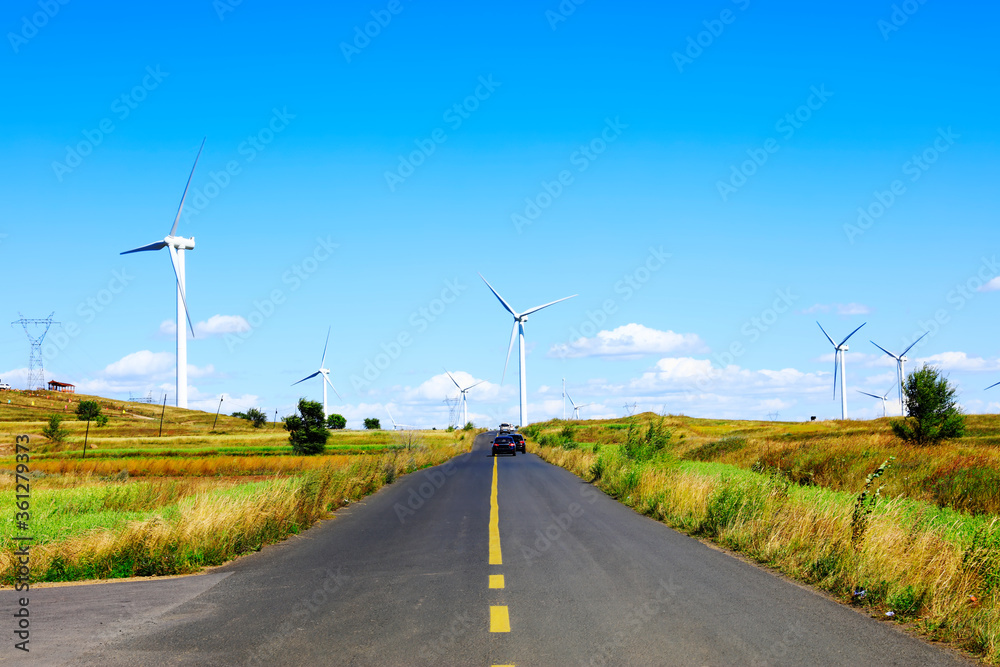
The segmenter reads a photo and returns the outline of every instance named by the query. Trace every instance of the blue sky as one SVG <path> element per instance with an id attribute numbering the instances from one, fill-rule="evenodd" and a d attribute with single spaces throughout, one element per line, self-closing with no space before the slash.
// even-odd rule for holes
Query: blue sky
<path id="1" fill-rule="evenodd" d="M 968 412 L 1000 411 L 1000 389 L 982 390 L 1000 379 L 997 151 L 998 8 L 970 2 L 842 3 L 812 7 L 750 0 L 687 3 L 679 8 L 625 2 L 414 3 L 407 0 L 285 6 L 227 0 L 172 3 L 168 6 L 16 0 L 2 12 L 4 81 L 0 167 L 5 187 L 0 246 L 8 287 L 2 301 L 7 318 L 56 316 L 45 355 L 47 376 L 105 396 L 174 393 L 174 282 L 166 253 L 117 254 L 166 235 L 202 137 L 208 137 L 177 233 L 197 239 L 187 258 L 188 303 L 198 334 L 189 344 L 191 405 L 205 409 L 258 407 L 286 415 L 300 396 L 321 397 L 319 382 L 290 385 L 317 368 L 328 327 L 332 327 L 328 368 L 343 399 L 329 402 L 356 427 L 366 415 L 426 426 L 448 424 L 449 368 L 465 384 L 486 380 L 469 395 L 471 418 L 481 424 L 517 419 L 516 358 L 500 386 L 511 320 L 476 274 L 480 271 L 515 308 L 524 309 L 571 294 L 577 297 L 532 316 L 526 327 L 530 420 L 562 415 L 561 378 L 587 418 L 621 415 L 625 406 L 698 416 L 799 419 L 840 417 L 832 393 L 832 351 L 815 320 L 839 340 L 863 322 L 847 356 L 849 417 L 872 418 L 882 407 L 856 390 L 882 394 L 893 385 L 893 363 L 867 341 L 898 351 L 930 329 L 909 357 L 939 365 L 957 384 Z M 21 328 L 3 327 L 0 378 L 23 387 L 29 346 Z"/>

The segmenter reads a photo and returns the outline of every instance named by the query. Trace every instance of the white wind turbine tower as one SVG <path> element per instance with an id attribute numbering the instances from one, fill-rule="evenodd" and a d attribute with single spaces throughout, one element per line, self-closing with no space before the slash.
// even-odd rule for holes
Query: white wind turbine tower
<path id="1" fill-rule="evenodd" d="M 886 406 L 887 396 L 892 392 L 895 387 L 894 384 L 883 396 L 879 396 L 866 392 L 860 390 L 856 390 L 863 394 L 882 401 L 883 411 L 883 417 L 887 417 L 887 410 Z"/>
<path id="2" fill-rule="evenodd" d="M 901 416 L 905 416 L 905 397 L 904 393 L 905 371 L 905 363 L 908 359 L 905 355 L 911 349 L 924 337 L 930 332 L 926 332 L 917 339 L 899 355 L 895 355 L 872 341 L 870 342 L 891 357 L 897 361 L 897 375 L 899 391 L 899 399 Z"/>
<path id="3" fill-rule="evenodd" d="M 199 158 L 205 143 L 203 139 L 183 193 L 170 233 L 162 240 L 121 253 L 121 255 L 138 252 L 153 251 L 167 248 L 175 276 L 177 288 L 176 317 L 176 406 L 182 408 L 188 408 L 187 363 L 187 336 L 183 324 L 186 319 L 193 338 L 194 332 L 186 302 L 184 251 L 194 249 L 195 241 L 193 237 L 189 238 L 176 236 L 178 224 L 189 187 Z"/>
<path id="4" fill-rule="evenodd" d="M 460 390 L 460 400 L 463 417 L 462 426 L 464 427 L 468 422 L 467 399 L 467 392 L 472 388 L 486 381 L 482 380 L 466 387 L 462 388 L 452 374 L 445 369 L 446 373 L 455 385 Z"/>
<path id="5" fill-rule="evenodd" d="M 851 337 L 867 323 L 864 323 L 853 331 L 838 344 L 833 341 L 833 340 L 817 321 L 817 324 L 834 347 L 835 351 L 835 367 L 833 395 L 836 399 L 837 373 L 837 367 L 839 362 L 841 381 L 842 415 L 842 419 L 847 419 L 846 382 L 845 367 L 845 353 L 850 349 L 846 344 L 847 340 Z"/>
<path id="6" fill-rule="evenodd" d="M 518 313 L 497 293 L 483 276 L 479 274 L 489 288 L 505 308 L 515 318 L 501 382 L 502 385 L 510 355 L 516 337 L 519 342 L 519 380 L 520 402 L 520 428 L 528 427 L 525 361 L 524 324 L 527 320 L 529 315 L 547 307 L 576 296 L 576 294 L 529 309 L 522 313 Z"/>
<path id="7" fill-rule="evenodd" d="M 329 369 L 325 368 L 325 360 L 328 346 L 330 331 L 329 327 L 322 358 L 319 369 L 315 372 L 292 385 L 293 386 L 322 374 L 323 382 L 323 403 L 324 417 L 328 417 L 327 400 L 327 384 L 333 389 L 338 398 L 342 400 L 339 394 L 332 383 L 329 378 Z"/>
<path id="8" fill-rule="evenodd" d="M 586 407 L 593 405 L 592 403 L 590 404 L 577 405 L 568 393 L 566 395 L 572 405 L 573 409 L 573 419 L 576 420 L 580 419 L 580 409 Z"/>

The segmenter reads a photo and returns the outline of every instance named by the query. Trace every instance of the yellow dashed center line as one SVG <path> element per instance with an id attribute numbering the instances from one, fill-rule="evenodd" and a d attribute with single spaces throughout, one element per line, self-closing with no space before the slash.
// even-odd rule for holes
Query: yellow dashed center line
<path id="1" fill-rule="evenodd" d="M 510 632 L 510 626 L 508 610 L 508 606 L 490 606 L 490 632 Z"/>
<path id="2" fill-rule="evenodd" d="M 497 494 L 497 458 L 494 458 L 494 462 L 492 478 L 490 521 L 489 565 L 502 565 L 502 559 L 499 530 L 499 518 Z"/>
<path id="3" fill-rule="evenodd" d="M 504 589 L 505 585 L 504 574 L 489 574 L 489 589 Z"/>

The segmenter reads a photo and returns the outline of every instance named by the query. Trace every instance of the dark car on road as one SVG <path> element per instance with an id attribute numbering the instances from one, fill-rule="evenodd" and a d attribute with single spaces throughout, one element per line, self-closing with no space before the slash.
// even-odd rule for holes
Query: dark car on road
<path id="1" fill-rule="evenodd" d="M 505 435 L 495 437 L 492 444 L 492 455 L 495 456 L 502 454 L 509 454 L 516 457 L 516 446 L 512 437 Z"/>
<path id="2" fill-rule="evenodd" d="M 515 446 L 515 450 L 526 454 L 525 439 L 523 435 L 519 433 L 512 433 L 508 435 L 514 442 Z"/>

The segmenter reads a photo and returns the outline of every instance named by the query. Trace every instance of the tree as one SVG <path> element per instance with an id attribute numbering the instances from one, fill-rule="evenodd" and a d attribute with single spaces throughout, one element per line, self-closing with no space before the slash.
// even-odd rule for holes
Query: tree
<path id="1" fill-rule="evenodd" d="M 346 418 L 339 414 L 332 414 L 327 417 L 327 426 L 329 429 L 336 430 L 344 429 L 346 426 Z"/>
<path id="2" fill-rule="evenodd" d="M 292 415 L 284 418 L 284 427 L 290 434 L 289 439 L 294 453 L 301 455 L 307 455 L 320 454 L 324 452 L 329 433 L 325 425 L 323 405 L 314 401 L 308 401 L 304 398 L 299 400 L 298 407 L 299 415 Z"/>
<path id="3" fill-rule="evenodd" d="M 943 439 L 956 438 L 964 435 L 965 419 L 955 399 L 956 390 L 938 370 L 925 364 L 922 368 L 911 373 L 904 382 L 904 390 L 907 418 L 891 422 L 892 431 L 902 440 L 919 445 L 933 444 Z"/>
<path id="4" fill-rule="evenodd" d="M 69 431 L 60 427 L 63 417 L 55 414 L 49 416 L 48 421 L 48 425 L 42 429 L 42 435 L 50 441 L 54 443 L 59 443 L 63 442 Z"/>
<path id="5" fill-rule="evenodd" d="M 381 430 L 380 420 L 377 418 L 364 418 L 364 425 L 365 429 L 370 430 Z"/>
<path id="6" fill-rule="evenodd" d="M 83 448 L 83 453 L 82 457 L 85 458 L 86 452 L 87 440 L 89 436 L 89 428 L 91 420 L 94 420 L 101 416 L 101 407 L 97 402 L 88 400 L 83 400 L 78 405 L 76 409 L 76 415 L 78 420 L 87 421 L 87 429 L 85 435 L 85 440 Z"/>
<path id="7" fill-rule="evenodd" d="M 250 408 L 243 414 L 243 418 L 250 422 L 254 428 L 261 428 L 265 426 L 267 422 L 267 415 L 261 410 L 257 408 Z"/>

